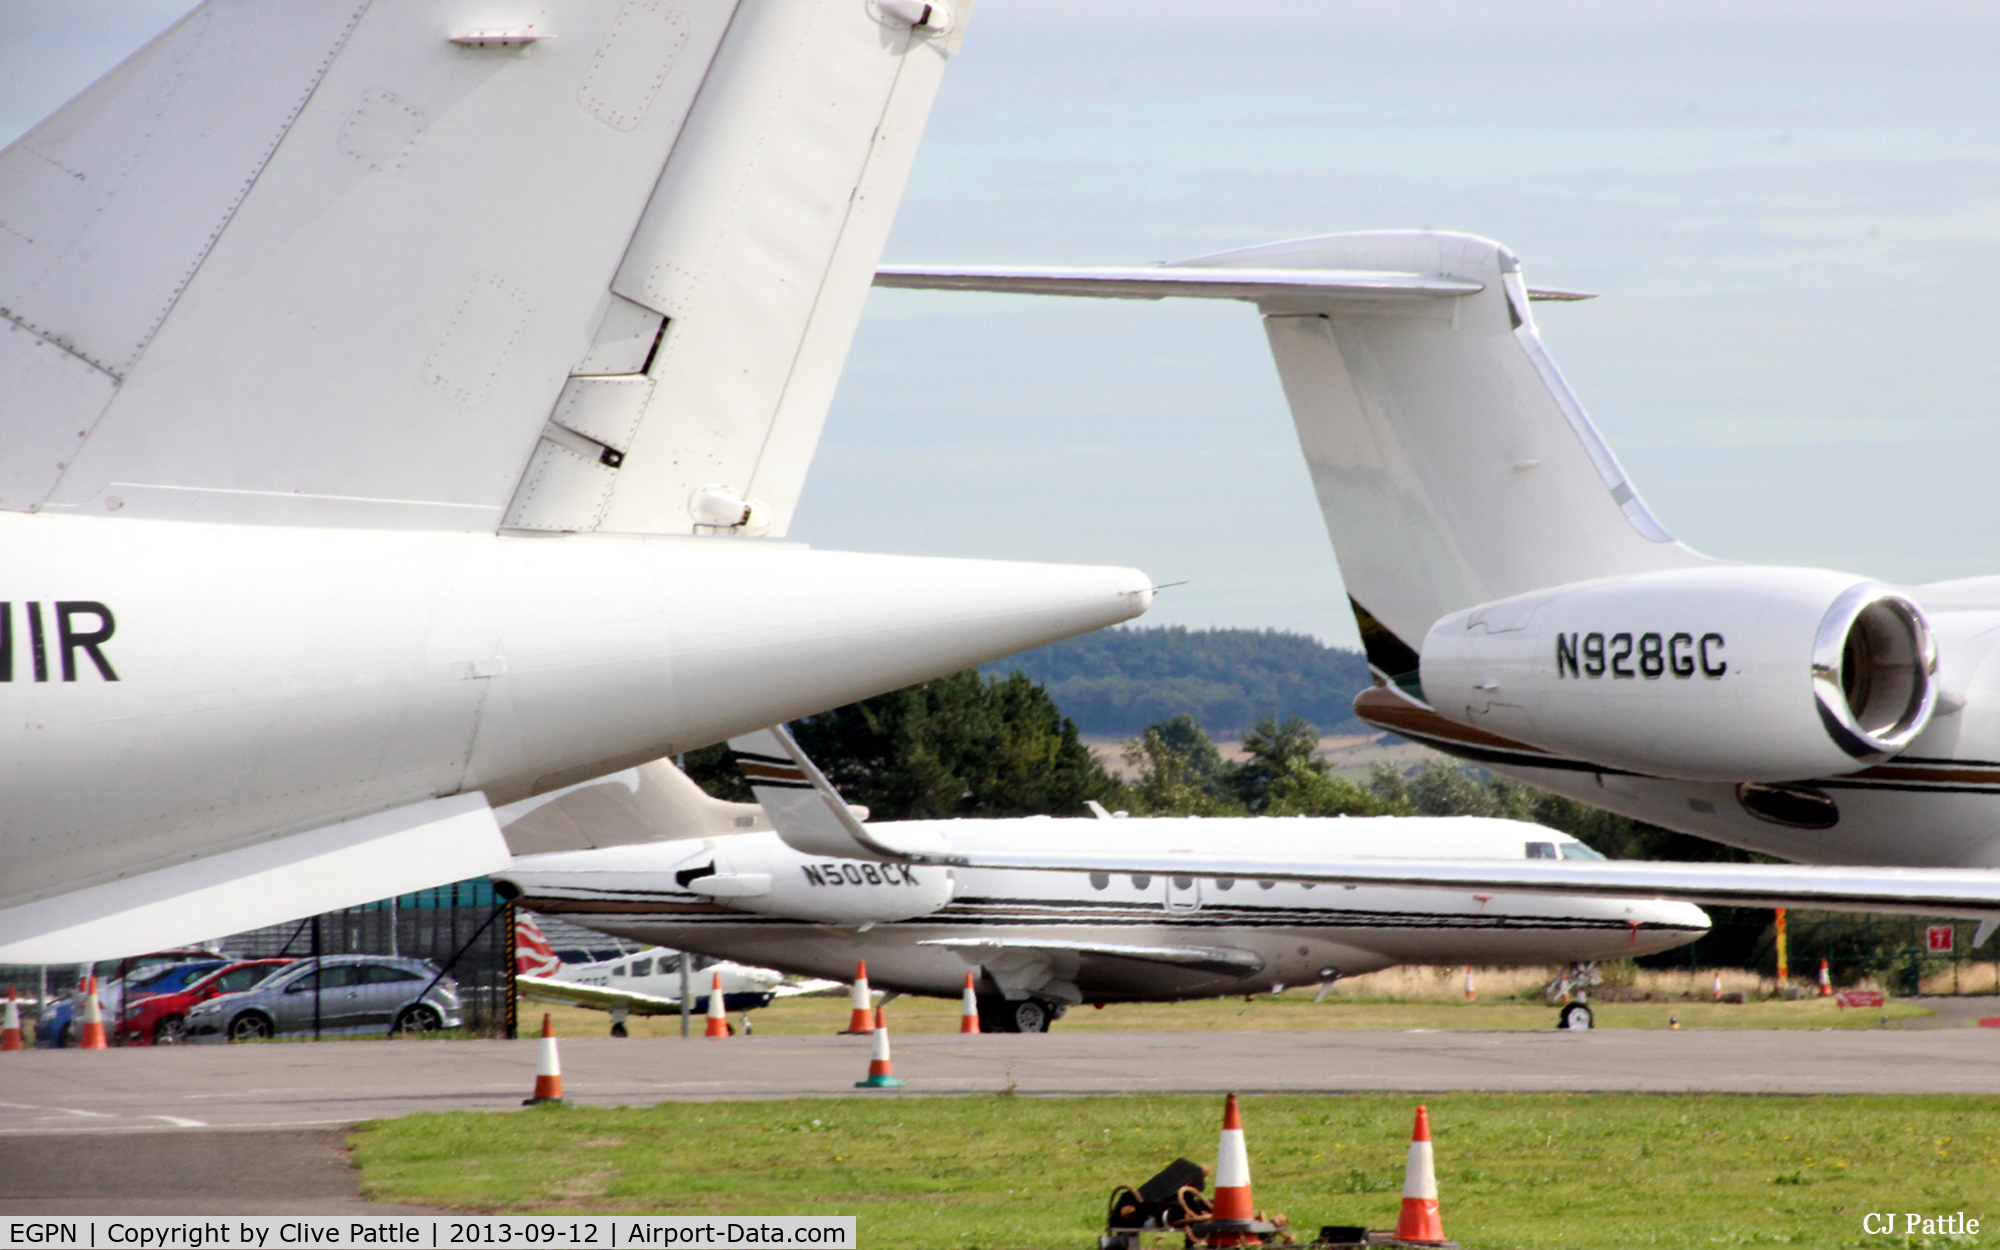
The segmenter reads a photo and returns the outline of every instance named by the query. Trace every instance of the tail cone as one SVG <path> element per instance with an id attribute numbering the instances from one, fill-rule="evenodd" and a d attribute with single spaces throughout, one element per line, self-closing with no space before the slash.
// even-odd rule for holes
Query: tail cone
<path id="1" fill-rule="evenodd" d="M 1397 1241 L 1442 1243 L 1446 1241 L 1441 1221 L 1435 1177 L 1431 1137 L 1426 1106 L 1420 1105 L 1416 1110 L 1413 1135 L 1409 1148 L 1401 1212 L 1396 1232 Z"/>
<path id="2" fill-rule="evenodd" d="M 94 976 L 85 977 L 83 1012 L 79 1045 L 81 1049 L 107 1049 L 107 1042 L 99 999 L 97 982 Z"/>
<path id="3" fill-rule="evenodd" d="M 851 1034 L 868 1034 L 874 1032 L 875 1024 L 871 993 L 868 981 L 865 961 L 859 961 L 852 991 L 850 1023 L 844 1032 Z"/>
<path id="4" fill-rule="evenodd" d="M 974 974 L 968 970 L 965 977 L 962 1001 L 962 1013 L 960 1030 L 962 1034 L 980 1032 Z"/>
<path id="5" fill-rule="evenodd" d="M 886 1088 L 902 1086 L 906 1083 L 892 1074 L 889 1037 L 886 1021 L 878 1021 L 878 1026 L 874 1029 L 869 1068 L 867 1078 L 855 1084 L 857 1088 Z"/>
<path id="6" fill-rule="evenodd" d="M 531 1105 L 563 1102 L 563 1095 L 557 1044 L 550 1014 L 545 1014 L 540 1041 L 540 1050 L 533 1096 L 522 1105 Z"/>
<path id="7" fill-rule="evenodd" d="M 725 998 L 719 973 L 714 973 L 712 980 L 712 986 L 708 1001 L 705 1037 L 714 1038 L 726 1038 L 731 1035 L 726 1017 L 726 1009 Z"/>

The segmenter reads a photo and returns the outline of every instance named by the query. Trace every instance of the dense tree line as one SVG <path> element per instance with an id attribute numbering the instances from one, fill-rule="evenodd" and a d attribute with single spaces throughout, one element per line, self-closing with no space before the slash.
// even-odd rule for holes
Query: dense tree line
<path id="1" fill-rule="evenodd" d="M 1247 730 L 1262 718 L 1301 717 L 1335 732 L 1366 730 L 1351 714 L 1352 698 L 1372 682 L 1361 653 L 1327 646 L 1308 635 L 1276 630 L 1157 628 L 1110 628 L 1020 654 L 985 667 L 988 673 L 1022 672 L 1043 686 L 1086 735 L 1126 737 L 1140 734 L 1146 727 L 1184 714 L 1216 734 Z"/>

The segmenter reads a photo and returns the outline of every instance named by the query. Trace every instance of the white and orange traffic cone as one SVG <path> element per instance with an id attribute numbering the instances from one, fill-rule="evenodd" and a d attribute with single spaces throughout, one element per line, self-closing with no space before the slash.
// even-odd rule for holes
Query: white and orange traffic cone
<path id="1" fill-rule="evenodd" d="M 544 1014 L 534 1093 L 523 1105 L 532 1105 L 563 1102 L 563 1094 L 557 1043 L 550 1014 Z"/>
<path id="2" fill-rule="evenodd" d="M 1231 1093 L 1226 1097 L 1223 1124 L 1219 1142 L 1211 1220 L 1249 1222 L 1255 1219 L 1249 1163 L 1237 1096 Z M 1261 1238 L 1246 1231 L 1237 1232 L 1215 1232 L 1206 1239 L 1210 1246 L 1260 1245 Z"/>
<path id="3" fill-rule="evenodd" d="M 1829 962 L 1824 958 L 1820 961 L 1818 976 L 1818 996 L 1823 997 L 1832 996 L 1833 992 L 1830 980 Z"/>
<path id="4" fill-rule="evenodd" d="M 1464 996 L 1467 1001 L 1474 1001 L 1476 997 L 1472 965 L 1465 965 L 1464 970 Z"/>
<path id="5" fill-rule="evenodd" d="M 726 1038 L 731 1036 L 726 1016 L 725 998 L 719 972 L 713 975 L 711 992 L 708 999 L 706 1028 L 704 1036 L 711 1038 Z"/>
<path id="6" fill-rule="evenodd" d="M 11 984 L 8 988 L 4 1011 L 4 1019 L 0 1021 L 0 1052 L 23 1050 L 23 1043 L 16 989 Z"/>
<path id="7" fill-rule="evenodd" d="M 844 1033 L 858 1035 L 872 1033 L 876 1027 L 871 993 L 867 977 L 865 961 L 858 961 L 856 975 L 852 990 L 850 1023 Z"/>
<path id="8" fill-rule="evenodd" d="M 96 978 L 88 975 L 84 982 L 84 994 L 83 1013 L 79 1039 L 79 1049 L 104 1049 L 108 1048 Z"/>
<path id="9" fill-rule="evenodd" d="M 962 1011 L 960 1031 L 963 1034 L 980 1032 L 974 973 L 967 971 L 965 978 L 962 1000 Z"/>
<path id="10" fill-rule="evenodd" d="M 1719 970 L 1714 975 L 1712 993 L 1712 1001 L 1721 1001 L 1723 990 Z"/>
<path id="11" fill-rule="evenodd" d="M 1401 1211 L 1395 1237 L 1400 1242 L 1445 1242 L 1446 1238 L 1442 1227 L 1435 1176 L 1432 1142 L 1426 1107 L 1420 1104 L 1416 1110 L 1413 1134 L 1409 1148 Z"/>
<path id="12" fill-rule="evenodd" d="M 856 1088 L 880 1088 L 899 1087 L 905 1085 L 904 1081 L 894 1076 L 892 1071 L 889 1036 L 885 1017 L 879 1012 L 874 1012 L 876 1026 L 873 1030 L 873 1038 L 868 1075 L 864 1080 L 856 1083 Z"/>

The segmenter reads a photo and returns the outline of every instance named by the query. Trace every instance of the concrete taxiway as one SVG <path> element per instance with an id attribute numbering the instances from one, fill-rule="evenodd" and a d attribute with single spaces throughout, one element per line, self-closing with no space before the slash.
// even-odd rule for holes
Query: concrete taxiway
<path id="1" fill-rule="evenodd" d="M 1315 1032 L 1057 1033 L 1046 1035 L 917 1035 L 895 1041 L 895 1068 L 910 1095 L 946 1095 L 1013 1090 L 1026 1095 L 1087 1095 L 1131 1092 L 1600 1091 L 1822 1094 L 1865 1093 L 2000 1093 L 2000 1030 L 1972 1028 L 1923 1031 L 1602 1030 L 1589 1032 Z M 537 1042 L 523 1041 L 370 1042 L 29 1052 L 0 1057 L 0 1135 L 326 1127 L 422 1111 L 516 1109 L 532 1088 Z M 858 1094 L 852 1084 L 866 1073 L 867 1038 L 770 1036 L 727 1039 L 573 1039 L 562 1042 L 565 1093 L 575 1104 L 642 1105 L 672 1100 L 749 1099 Z"/>

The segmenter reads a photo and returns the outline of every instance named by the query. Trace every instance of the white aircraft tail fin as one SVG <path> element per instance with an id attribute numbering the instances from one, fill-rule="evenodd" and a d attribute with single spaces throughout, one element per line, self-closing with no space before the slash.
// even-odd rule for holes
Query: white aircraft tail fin
<path id="1" fill-rule="evenodd" d="M 1530 300 L 1588 298 L 1526 287 L 1514 256 L 1490 240 L 1431 231 L 1320 236 L 1215 255 L 1155 268 L 1094 270 L 892 267 L 878 275 L 878 285 L 1143 298 L 1183 295 L 1257 302 L 1373 668 L 1414 693 L 1417 649 L 1432 622 L 1451 612 L 1534 589 L 1602 576 L 1691 565 L 1704 559 L 1672 540 L 1645 506 L 1542 347 L 1530 313 Z"/>
<path id="2" fill-rule="evenodd" d="M 784 531 L 936 86 L 969 8 L 835 0 L 560 0 L 473 15 L 456 0 L 211 0 L 0 154 L 0 475 L 0 508 L 257 523 L 477 530 Z"/>
<path id="3" fill-rule="evenodd" d="M 663 759 L 590 781 L 546 793 L 503 807 L 497 814 L 510 849 L 517 855 L 591 849 L 658 841 L 691 840 L 765 831 L 773 828 L 761 807 L 754 803 L 736 803 L 711 797 L 673 763 Z"/>
<path id="4" fill-rule="evenodd" d="M 805 854 L 894 862 L 926 862 L 945 848 L 941 840 L 923 847 L 893 844 L 865 823 L 867 810 L 849 805 L 803 751 L 782 724 L 729 739 L 738 767 L 781 838 L 789 846 Z"/>

